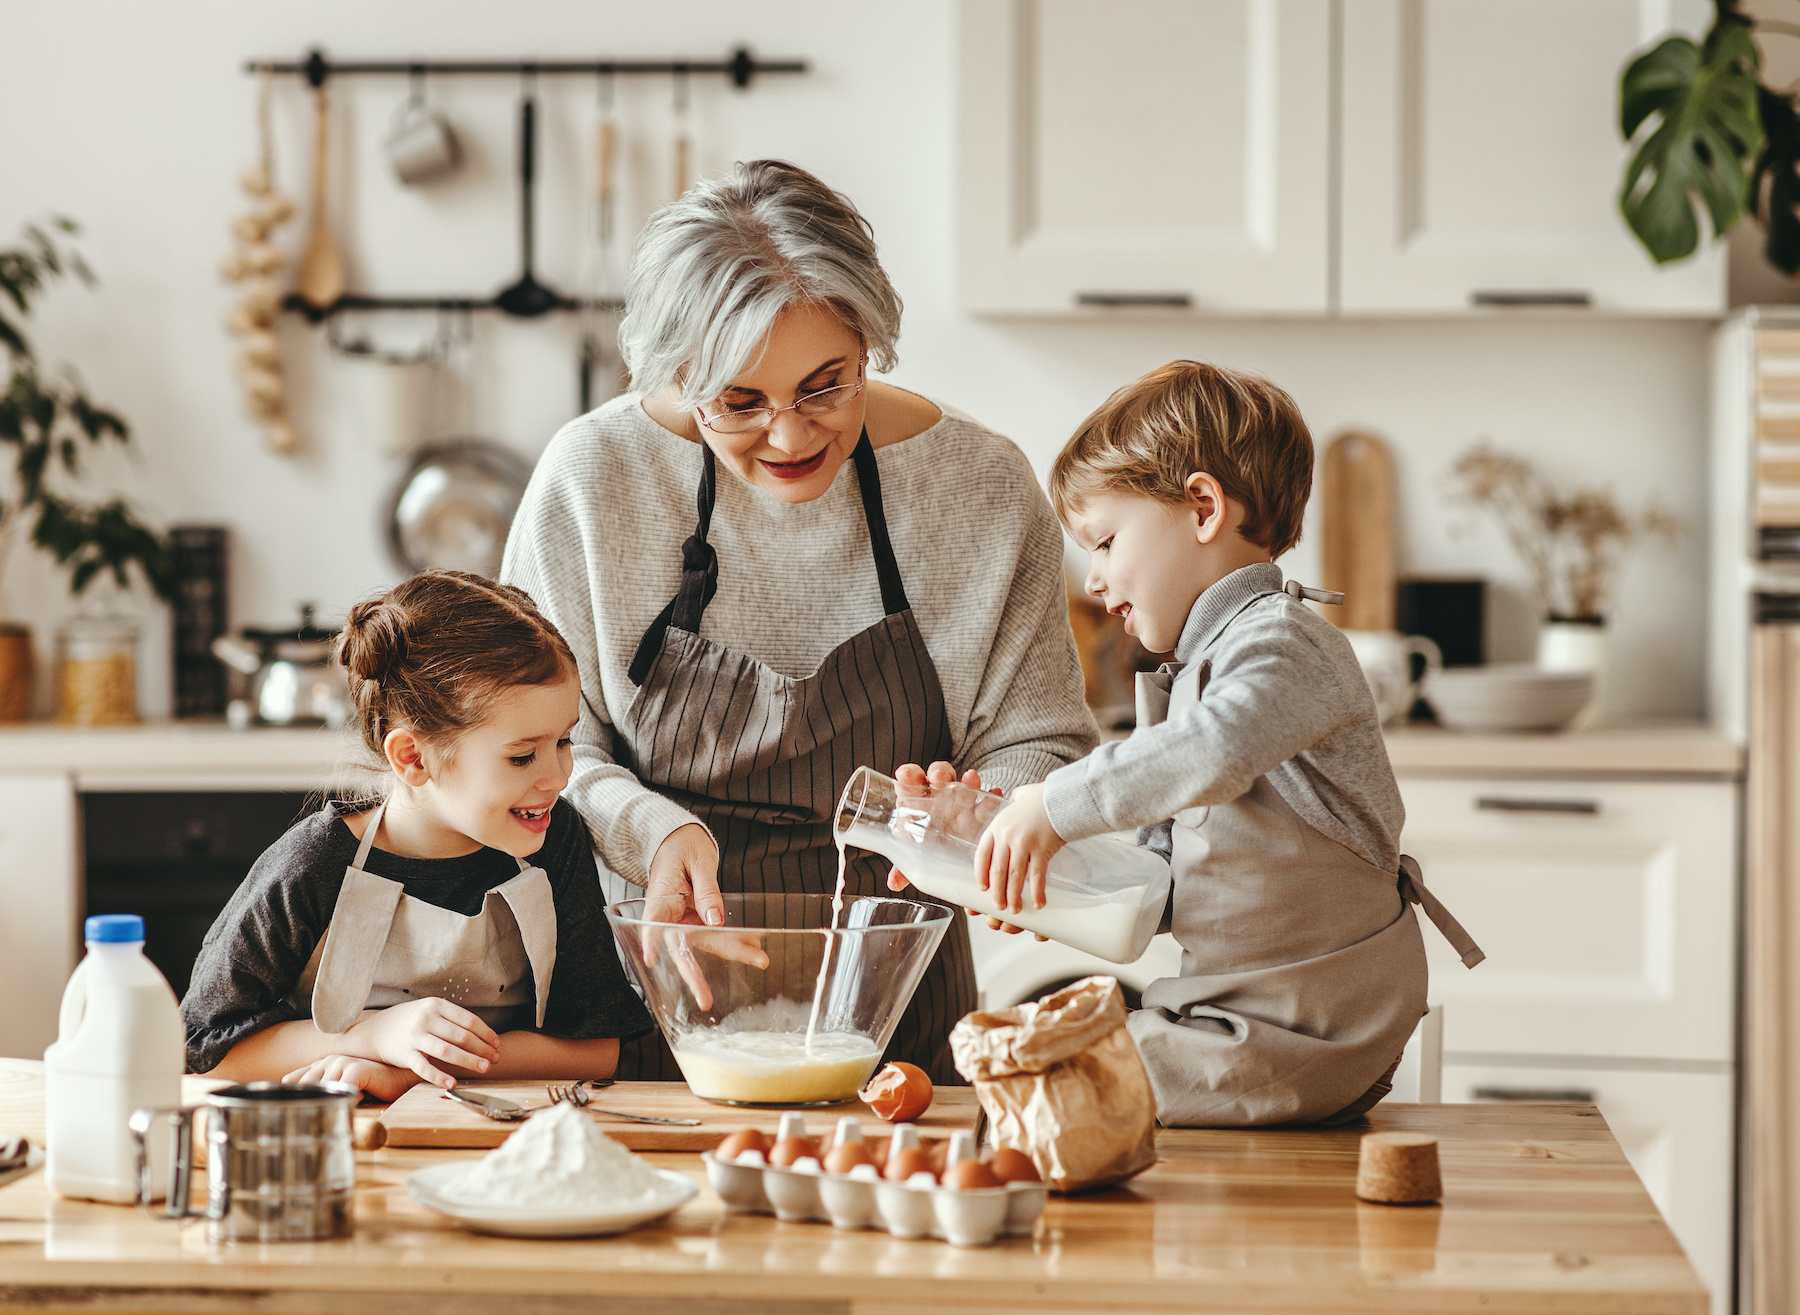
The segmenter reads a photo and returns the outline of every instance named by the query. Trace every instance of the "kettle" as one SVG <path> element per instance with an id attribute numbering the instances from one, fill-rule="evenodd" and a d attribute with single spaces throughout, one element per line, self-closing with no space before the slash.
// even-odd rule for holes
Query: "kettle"
<path id="1" fill-rule="evenodd" d="M 251 678 L 250 699 L 257 721 L 267 725 L 324 725 L 336 728 L 347 724 L 350 702 L 347 674 L 334 657 L 338 631 L 313 625 L 313 607 L 302 606 L 300 626 L 282 630 L 246 628 L 238 639 L 223 635 L 212 642 L 212 652 L 221 662 Z"/>

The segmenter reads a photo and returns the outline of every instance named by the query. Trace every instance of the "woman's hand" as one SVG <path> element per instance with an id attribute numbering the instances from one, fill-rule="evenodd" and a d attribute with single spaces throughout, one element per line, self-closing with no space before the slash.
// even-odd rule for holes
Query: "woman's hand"
<path id="1" fill-rule="evenodd" d="M 645 918 L 651 921 L 723 926 L 723 906 L 718 883 L 719 849 L 705 827 L 691 822 L 675 829 L 660 843 L 651 861 L 645 895 Z"/>
<path id="2" fill-rule="evenodd" d="M 958 783 L 958 777 L 952 764 L 939 760 L 926 769 L 914 764 L 902 765 L 895 770 L 894 776 L 900 800 L 923 798 L 928 787 L 941 787 Z M 887 884 L 891 891 L 899 892 L 909 888 L 910 882 L 898 868 L 890 868 Z M 979 772 L 972 769 L 962 774 L 960 783 L 975 791 L 983 788 Z M 1000 791 L 995 789 L 989 792 L 998 796 Z M 978 911 L 968 910 L 973 915 Z"/>
<path id="3" fill-rule="evenodd" d="M 431 997 L 385 1008 L 367 1016 L 352 1027 L 361 1049 L 372 1050 L 380 1062 L 417 1074 L 419 1078 L 446 1088 L 453 1087 L 458 1078 L 434 1061 L 482 1074 L 501 1056 L 496 1033 L 474 1013 L 443 998 Z"/>
<path id="4" fill-rule="evenodd" d="M 414 1072 L 378 1061 L 343 1055 L 331 1055 L 284 1075 L 281 1081 L 286 1084 L 340 1083 L 356 1087 L 374 1101 L 381 1103 L 392 1103 L 421 1080 Z"/>
<path id="5" fill-rule="evenodd" d="M 652 860 L 645 898 L 645 917 L 648 921 L 723 927 L 724 910 L 718 882 L 718 848 L 705 827 L 691 823 L 675 829 L 660 844 Z M 696 942 L 686 934 L 653 927 L 643 930 L 645 962 L 654 967 L 666 936 L 682 977 L 702 1011 L 712 1007 L 713 995 L 703 969 L 693 955 L 696 944 L 717 956 L 765 969 L 769 961 L 759 936 L 750 932 L 703 936 Z"/>
<path id="6" fill-rule="evenodd" d="M 1052 826 L 1044 804 L 1043 784 L 1020 786 L 979 839 L 974 862 L 977 879 L 982 888 L 989 890 L 996 907 L 1016 913 L 1023 911 L 1028 894 L 1033 910 L 1045 907 L 1048 863 L 1065 843 Z"/>

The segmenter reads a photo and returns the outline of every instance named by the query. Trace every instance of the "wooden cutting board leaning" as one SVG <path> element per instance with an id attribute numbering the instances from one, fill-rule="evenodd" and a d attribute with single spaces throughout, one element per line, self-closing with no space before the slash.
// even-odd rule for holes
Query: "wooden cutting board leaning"
<path id="1" fill-rule="evenodd" d="M 1396 594 L 1393 519 L 1393 469 L 1390 451 L 1381 439 L 1364 431 L 1346 430 L 1327 443 L 1320 463 L 1322 587 L 1346 594 L 1343 606 L 1322 608 L 1323 614 L 1346 631 L 1391 631 L 1395 625 Z"/>
<path id="2" fill-rule="evenodd" d="M 709 1151 L 733 1131 L 755 1127 L 774 1134 L 782 1111 L 777 1109 L 724 1106 L 697 1097 L 681 1082 L 621 1082 L 591 1091 L 590 1115 L 618 1142 L 634 1151 Z M 500 1145 L 520 1124 L 494 1121 L 450 1099 L 434 1086 L 420 1083 L 406 1093 L 381 1116 L 388 1146 L 484 1149 Z M 916 1123 L 924 1137 L 946 1137 L 953 1131 L 974 1128 L 978 1106 L 973 1088 L 938 1088 L 931 1108 Z M 856 1101 L 806 1110 L 809 1136 L 829 1135 L 840 1117 L 856 1117 L 864 1123 L 865 1136 L 878 1136 L 885 1124 L 868 1105 Z M 461 1084 L 465 1089 L 501 1097 L 533 1110 L 549 1105 L 545 1084 L 536 1082 L 472 1082 Z M 652 1117 L 701 1119 L 700 1126 L 670 1126 L 636 1123 L 605 1115 L 606 1108 Z"/>

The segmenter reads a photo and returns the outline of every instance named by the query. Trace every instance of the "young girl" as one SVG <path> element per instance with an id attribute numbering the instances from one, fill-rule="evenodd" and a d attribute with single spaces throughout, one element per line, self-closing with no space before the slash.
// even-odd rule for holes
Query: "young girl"
<path id="1" fill-rule="evenodd" d="M 238 1080 L 343 1081 L 388 1102 L 422 1079 L 448 1088 L 461 1078 L 585 1078 L 611 1075 L 621 1041 L 648 1032 L 651 1019 L 625 979 L 604 914 L 589 835 L 573 806 L 557 798 L 571 775 L 570 739 L 580 700 L 575 662 L 564 640 L 521 590 L 455 571 L 431 571 L 351 610 L 336 655 L 348 672 L 356 726 L 389 774 L 387 798 L 374 806 L 334 802 L 298 823 L 260 858 L 207 935 L 183 1006 L 189 1070 Z"/>

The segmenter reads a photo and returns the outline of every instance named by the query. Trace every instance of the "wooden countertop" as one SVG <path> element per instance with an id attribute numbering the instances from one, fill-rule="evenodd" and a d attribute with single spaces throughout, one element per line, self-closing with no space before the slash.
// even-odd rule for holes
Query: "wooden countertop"
<path id="1" fill-rule="evenodd" d="M 354 760 L 358 746 L 349 732 L 319 727 L 256 727 L 234 731 L 218 720 L 158 721 L 111 727 L 75 727 L 52 722 L 31 722 L 0 726 L 0 773 L 67 773 L 85 790 L 229 789 L 316 789 L 341 776 Z"/>
<path id="2" fill-rule="evenodd" d="M 1389 756 L 1397 776 L 1554 776 L 1558 775 L 1635 777 L 1654 776 L 1736 778 L 1742 774 L 1743 748 L 1705 724 L 1687 722 L 1597 728 L 1585 731 L 1513 734 L 1453 732 L 1432 726 L 1391 727 L 1384 733 Z"/>
<path id="3" fill-rule="evenodd" d="M 656 1154 L 650 1160 L 699 1180 L 702 1195 L 664 1222 L 611 1240 L 529 1241 L 473 1236 L 411 1202 L 401 1183 L 412 1170 L 469 1153 L 386 1149 L 358 1154 L 357 1234 L 329 1244 L 209 1245 L 203 1224 L 171 1225 L 132 1210 L 50 1197 L 40 1173 L 0 1191 L 0 1305 L 89 1312 L 240 1311 L 460 1315 L 497 1310 L 528 1315 L 580 1310 L 725 1312 L 896 1315 L 903 1311 L 1087 1310 L 1617 1312 L 1703 1314 L 1706 1293 L 1596 1110 L 1586 1105 L 1378 1106 L 1367 1125 L 1331 1130 L 1269 1131 L 1165 1130 L 1158 1165 L 1119 1190 L 1050 1202 L 1034 1236 L 979 1250 L 723 1213 L 694 1154 Z M 1440 1207 L 1375 1207 L 1352 1196 L 1359 1136 L 1369 1129 L 1426 1131 L 1440 1138 L 1446 1194 Z M 0 1060 L 0 1133 L 42 1137 L 41 1065 Z"/>

